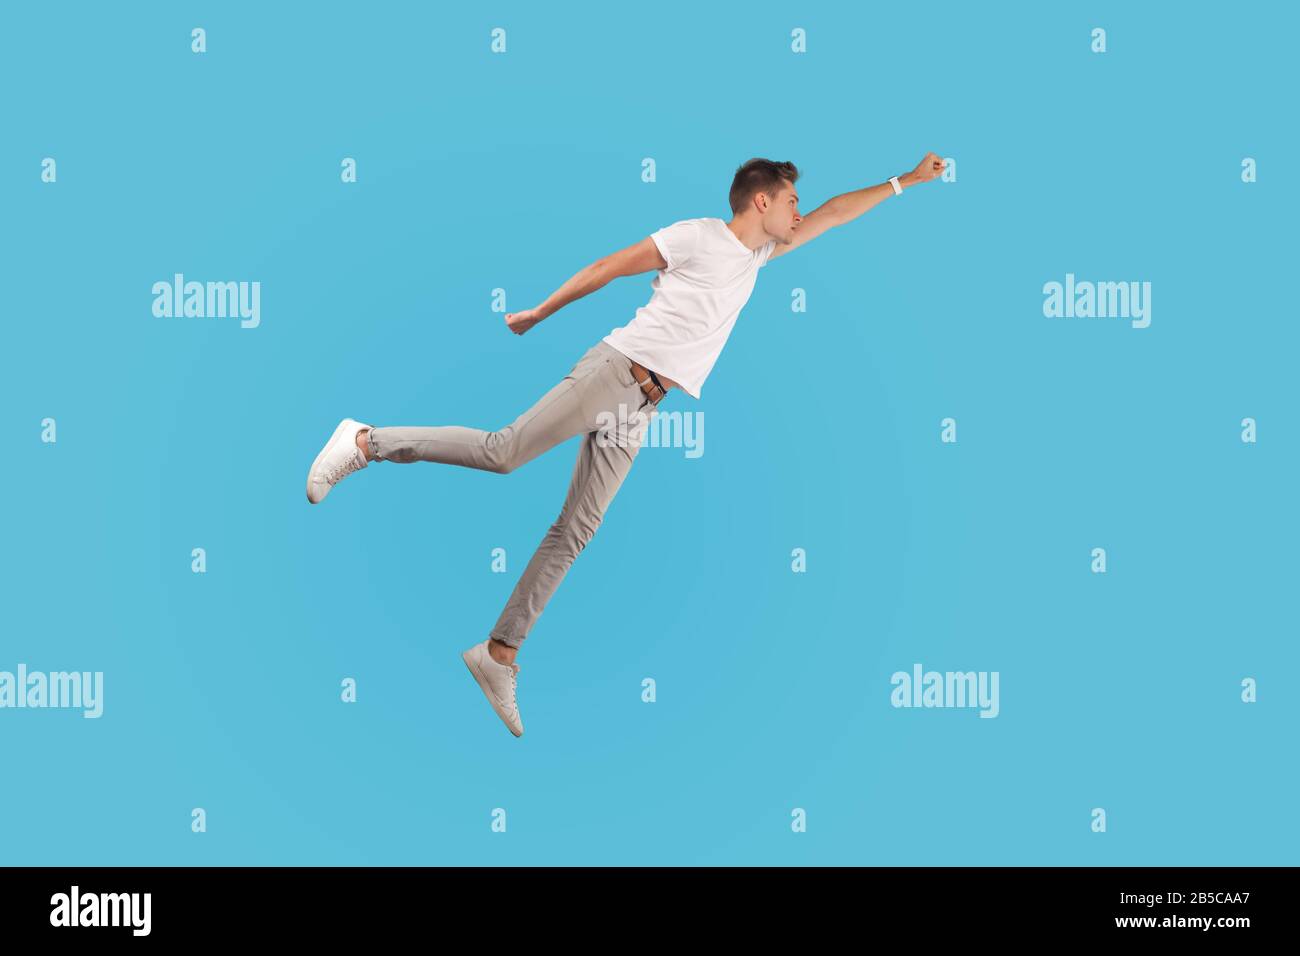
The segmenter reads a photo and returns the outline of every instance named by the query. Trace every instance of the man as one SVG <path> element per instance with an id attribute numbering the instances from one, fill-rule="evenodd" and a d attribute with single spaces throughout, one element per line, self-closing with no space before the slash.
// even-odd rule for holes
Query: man
<path id="1" fill-rule="evenodd" d="M 524 732 L 517 701 L 517 651 L 575 559 L 594 534 L 637 454 L 644 429 L 619 429 L 620 440 L 611 440 L 607 430 L 611 415 L 625 422 L 629 410 L 644 425 L 668 391 L 678 387 L 696 399 L 754 286 L 758 270 L 769 261 L 858 216 L 907 187 L 932 180 L 943 172 L 944 162 L 932 151 L 910 172 L 881 184 L 836 196 L 802 218 L 794 185 L 800 174 L 792 163 L 753 158 L 736 170 L 729 196 L 733 219 L 701 218 L 678 221 L 581 270 L 536 308 L 505 315 L 507 328 L 520 335 L 570 302 L 597 290 L 615 278 L 657 270 L 651 299 L 626 326 L 612 330 L 583 355 L 563 379 L 507 427 L 495 432 L 463 427 L 376 427 L 344 418 L 310 468 L 307 485 L 308 501 L 318 504 L 341 479 L 379 459 L 395 462 L 432 461 L 506 474 L 574 435 L 584 435 L 563 509 L 528 564 L 488 638 L 461 654 L 492 706 L 516 737 Z"/>

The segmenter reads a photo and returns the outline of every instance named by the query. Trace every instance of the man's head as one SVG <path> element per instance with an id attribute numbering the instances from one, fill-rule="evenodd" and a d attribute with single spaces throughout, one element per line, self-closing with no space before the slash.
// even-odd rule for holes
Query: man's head
<path id="1" fill-rule="evenodd" d="M 741 165 L 735 174 L 729 196 L 730 206 L 736 219 L 749 219 L 760 223 L 764 232 L 779 243 L 788 244 L 792 241 L 795 228 L 802 218 L 798 211 L 798 198 L 794 185 L 800 174 L 793 163 L 754 158 Z"/>

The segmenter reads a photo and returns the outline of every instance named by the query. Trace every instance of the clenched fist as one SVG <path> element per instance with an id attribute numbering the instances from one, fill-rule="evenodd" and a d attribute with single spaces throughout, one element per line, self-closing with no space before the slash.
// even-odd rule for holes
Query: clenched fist
<path id="1" fill-rule="evenodd" d="M 506 324 L 511 331 L 519 335 L 523 334 L 544 318 L 535 308 L 513 313 L 507 313 L 505 317 Z"/>
<path id="2" fill-rule="evenodd" d="M 933 152 L 928 152 L 923 159 L 909 175 L 913 183 L 920 183 L 932 180 L 940 176 L 945 168 L 945 161 Z"/>

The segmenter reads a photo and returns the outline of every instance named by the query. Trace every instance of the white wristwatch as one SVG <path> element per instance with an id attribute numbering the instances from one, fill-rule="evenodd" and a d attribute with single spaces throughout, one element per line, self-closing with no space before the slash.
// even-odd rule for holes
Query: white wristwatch
<path id="1" fill-rule="evenodd" d="M 889 182 L 893 189 L 895 195 L 901 195 L 903 190 L 897 176 L 890 178 Z"/>

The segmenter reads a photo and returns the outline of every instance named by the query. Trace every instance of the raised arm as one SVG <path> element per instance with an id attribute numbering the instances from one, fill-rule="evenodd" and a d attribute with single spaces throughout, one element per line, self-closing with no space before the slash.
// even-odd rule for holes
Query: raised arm
<path id="1" fill-rule="evenodd" d="M 519 312 L 506 314 L 505 321 L 510 330 L 520 335 L 567 304 L 601 288 L 614 278 L 667 268 L 667 263 L 652 239 L 648 236 L 638 242 L 588 265 L 574 275 L 537 307 Z"/>
<path id="2" fill-rule="evenodd" d="M 851 221 L 869 210 L 894 193 L 892 185 L 887 182 L 832 197 L 800 221 L 789 244 L 777 244 L 768 261 L 812 240 L 831 228 Z M 930 151 L 913 170 L 898 177 L 901 188 L 907 188 L 936 178 L 943 173 L 944 161 L 936 154 Z"/>

